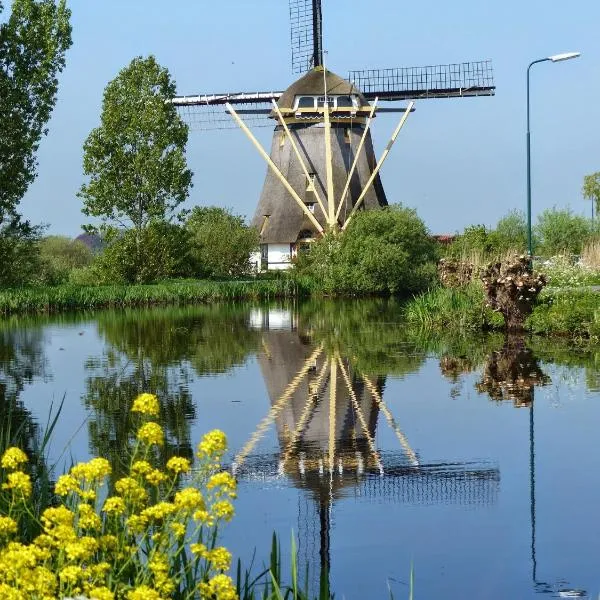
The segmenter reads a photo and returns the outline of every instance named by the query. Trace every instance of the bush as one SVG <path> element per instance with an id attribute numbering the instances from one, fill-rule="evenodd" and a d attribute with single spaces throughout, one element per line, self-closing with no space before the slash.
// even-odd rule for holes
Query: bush
<path id="1" fill-rule="evenodd" d="M 39 248 L 41 264 L 40 282 L 53 285 L 63 283 L 69 280 L 71 272 L 77 268 L 79 269 L 88 266 L 93 261 L 93 253 L 83 242 L 76 240 L 72 240 L 63 236 L 48 236 L 39 241 Z"/>
<path id="2" fill-rule="evenodd" d="M 101 255 L 94 261 L 92 268 L 97 276 L 97 283 L 149 283 L 165 279 L 189 276 L 192 271 L 189 253 L 189 239 L 186 230 L 179 226 L 158 221 L 140 230 L 131 229 L 119 236 L 113 233 L 113 239 Z"/>
<path id="3" fill-rule="evenodd" d="M 412 293 L 425 289 L 436 280 L 436 245 L 423 222 L 417 215 L 415 210 L 398 205 L 377 211 L 363 211 L 358 213 L 345 232 L 338 234 L 329 234 L 313 244 L 309 253 L 300 256 L 297 262 L 297 271 L 300 276 L 308 276 L 312 282 L 312 288 L 329 295 L 392 293 Z"/>
<path id="4" fill-rule="evenodd" d="M 39 249 L 37 244 L 41 230 L 39 227 L 32 227 L 27 223 L 14 222 L 0 227 L 0 286 L 19 286 L 34 283 L 40 269 L 40 262 Z"/>
<path id="5" fill-rule="evenodd" d="M 251 272 L 250 259 L 250 253 L 258 249 L 259 241 L 259 235 L 256 229 L 245 224 L 242 217 L 231 213 L 226 209 L 215 207 L 195 207 L 191 213 L 185 225 L 190 237 L 190 254 L 194 263 L 195 275 L 202 278 L 222 278 L 243 276 Z"/>
<path id="6" fill-rule="evenodd" d="M 521 211 L 513 210 L 499 220 L 492 234 L 493 240 L 493 244 L 499 253 L 511 251 L 522 252 L 526 252 L 527 248 L 527 224 L 525 214 Z"/>
<path id="7" fill-rule="evenodd" d="M 539 215 L 535 230 L 539 243 L 535 253 L 547 256 L 551 256 L 563 253 L 580 254 L 585 244 L 592 238 L 593 232 L 591 221 L 585 217 L 573 214 L 570 209 L 561 209 L 554 208 L 546 210 Z"/>

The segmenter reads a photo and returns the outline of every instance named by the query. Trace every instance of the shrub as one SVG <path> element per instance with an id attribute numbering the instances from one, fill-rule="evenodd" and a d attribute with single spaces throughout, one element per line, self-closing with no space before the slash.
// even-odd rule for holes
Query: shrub
<path id="1" fill-rule="evenodd" d="M 561 253 L 580 254 L 584 245 L 591 239 L 593 232 L 590 220 L 585 217 L 573 214 L 570 209 L 560 209 L 554 208 L 546 210 L 539 215 L 535 230 L 539 243 L 536 249 L 536 254 L 541 254 L 545 256 L 553 256 Z"/>
<path id="2" fill-rule="evenodd" d="M 0 286 L 18 286 L 33 283 L 40 270 L 40 262 L 39 249 L 37 244 L 41 231 L 40 227 L 32 227 L 27 223 L 15 222 L 0 227 Z"/>
<path id="3" fill-rule="evenodd" d="M 189 255 L 189 242 L 186 230 L 179 226 L 163 222 L 156 222 L 140 230 L 131 229 L 119 236 L 113 232 L 113 238 L 105 250 L 95 261 L 92 267 L 97 276 L 97 281 L 103 283 L 149 283 L 169 278 L 184 277 L 191 274 L 191 263 Z"/>
<path id="4" fill-rule="evenodd" d="M 83 242 L 76 240 L 72 240 L 64 236 L 48 236 L 39 241 L 39 248 L 41 264 L 41 271 L 39 276 L 40 282 L 48 284 L 57 284 L 66 282 L 69 279 L 71 271 L 77 268 L 82 268 L 87 266 L 93 261 L 93 253 Z"/>
<path id="5" fill-rule="evenodd" d="M 493 244 L 496 250 L 501 253 L 510 251 L 525 252 L 527 248 L 527 224 L 525 214 L 521 211 L 517 210 L 513 210 L 499 220 L 494 231 L 492 232 Z"/>
<path id="6" fill-rule="evenodd" d="M 415 210 L 398 205 L 377 211 L 364 211 L 358 213 L 345 232 L 338 234 L 328 234 L 311 246 L 311 251 L 299 257 L 297 264 L 298 275 L 310 277 L 313 288 L 326 294 L 337 295 L 349 294 L 404 293 L 413 293 L 428 287 L 436 280 L 436 245 L 423 222 L 417 215 Z"/>
<path id="7" fill-rule="evenodd" d="M 190 237 L 190 254 L 193 261 L 196 276 L 203 278 L 222 278 L 242 276 L 247 274 L 251 271 L 250 260 L 250 254 L 258 248 L 259 242 L 259 235 L 256 229 L 245 224 L 242 217 L 231 213 L 226 209 L 215 207 L 196 207 L 192 211 L 185 225 Z"/>

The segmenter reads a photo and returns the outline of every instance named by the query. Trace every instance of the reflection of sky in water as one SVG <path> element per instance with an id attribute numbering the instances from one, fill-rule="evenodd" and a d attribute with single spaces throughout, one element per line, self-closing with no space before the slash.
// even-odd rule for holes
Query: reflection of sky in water
<path id="1" fill-rule="evenodd" d="M 456 383 L 441 376 L 438 357 L 430 355 L 412 374 L 386 377 L 383 398 L 426 471 L 443 463 L 499 470 L 497 490 L 481 502 L 468 502 L 452 489 L 426 502 L 406 491 L 394 492 L 374 476 L 338 486 L 330 513 L 331 582 L 337 598 L 387 597 L 388 579 L 396 597 L 406 597 L 410 565 L 415 564 L 417 598 L 528 598 L 533 596 L 530 515 L 529 408 L 514 408 L 511 402 L 494 402 L 476 390 L 482 368 L 461 375 Z M 554 365 L 549 354 L 539 363 L 552 382 L 535 390 L 535 468 L 537 581 L 548 582 L 555 594 L 561 586 L 587 589 L 594 597 L 600 590 L 597 562 L 600 551 L 600 525 L 595 515 L 600 502 L 600 454 L 595 449 L 600 412 L 599 395 L 589 389 L 583 368 Z M 309 557 L 318 567 L 320 542 L 319 515 L 315 489 L 328 488 L 327 472 L 319 483 L 276 475 L 276 467 L 271 475 L 241 478 L 236 520 L 226 529 L 224 540 L 236 554 L 249 562 L 255 549 L 258 562 L 268 557 L 272 530 L 278 531 L 286 554 L 292 529 L 298 536 L 300 557 Z M 50 401 L 56 404 L 66 395 L 65 407 L 53 439 L 52 456 L 66 463 L 89 456 L 87 413 L 80 400 L 86 394 L 86 359 L 102 357 L 106 347 L 93 320 L 73 324 L 44 326 L 43 345 L 49 377 L 26 386 L 20 398 L 42 424 L 46 420 Z M 258 355 L 252 353 L 244 364 L 219 375 L 193 376 L 187 385 L 197 408 L 197 419 L 191 423 L 191 438 L 195 443 L 205 431 L 219 426 L 228 434 L 233 454 L 239 451 L 272 405 Z M 406 462 L 396 435 L 380 411 L 373 438 L 385 464 Z M 273 459 L 281 449 L 277 428 L 273 424 L 254 448 L 248 462 Z M 271 328 L 282 332 L 296 321 L 273 314 Z M 251 324 L 258 329 L 266 324 L 254 313 Z M 298 333 L 289 331 L 290 342 L 298 339 Z M 171 372 L 176 380 L 178 365 Z M 411 486 L 403 480 L 397 486 Z"/>

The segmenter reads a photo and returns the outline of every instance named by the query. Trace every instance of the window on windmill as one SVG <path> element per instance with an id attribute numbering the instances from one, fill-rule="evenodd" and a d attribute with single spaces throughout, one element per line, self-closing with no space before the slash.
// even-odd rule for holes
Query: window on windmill
<path id="1" fill-rule="evenodd" d="M 314 214 L 315 210 L 315 203 L 313 202 L 305 202 L 306 206 L 310 212 Z"/>
<path id="2" fill-rule="evenodd" d="M 353 108 L 354 106 L 351 96 L 338 96 L 337 99 L 337 107 L 340 108 Z"/>
<path id="3" fill-rule="evenodd" d="M 334 108 L 335 104 L 335 98 L 331 96 L 327 96 L 327 98 L 324 97 L 326 96 L 319 96 L 317 102 L 317 106 L 320 107 L 324 107 L 325 103 L 326 99 L 327 100 L 327 104 L 329 108 Z"/>
<path id="4" fill-rule="evenodd" d="M 307 108 L 315 108 L 315 98 L 312 96 L 301 96 L 297 98 L 297 104 L 296 108 L 298 109 Z"/>

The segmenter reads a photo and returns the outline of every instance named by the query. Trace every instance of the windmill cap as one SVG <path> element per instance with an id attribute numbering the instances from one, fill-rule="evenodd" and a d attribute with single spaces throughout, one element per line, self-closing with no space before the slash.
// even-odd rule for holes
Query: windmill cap
<path id="1" fill-rule="evenodd" d="M 310 70 L 302 77 L 290 86 L 280 97 L 278 103 L 279 108 L 283 110 L 292 110 L 296 96 L 321 96 L 325 94 L 325 83 L 328 95 L 358 95 L 360 106 L 367 106 L 368 102 L 359 89 L 347 80 L 322 67 L 318 67 Z"/>

